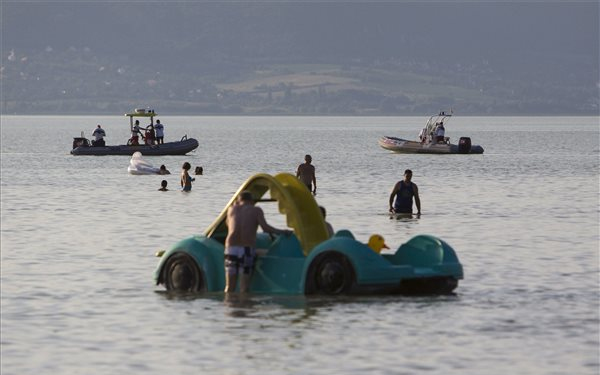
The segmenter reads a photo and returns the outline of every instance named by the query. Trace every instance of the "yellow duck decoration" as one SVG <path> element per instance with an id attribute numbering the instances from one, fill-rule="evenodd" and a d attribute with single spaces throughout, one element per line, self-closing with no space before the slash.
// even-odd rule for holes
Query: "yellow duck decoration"
<path id="1" fill-rule="evenodd" d="M 384 239 L 381 235 L 377 234 L 372 234 L 374 235 L 371 235 L 368 242 L 368 246 L 374 251 L 379 254 L 383 248 L 388 249 L 390 248 L 385 244 L 385 240 Z"/>

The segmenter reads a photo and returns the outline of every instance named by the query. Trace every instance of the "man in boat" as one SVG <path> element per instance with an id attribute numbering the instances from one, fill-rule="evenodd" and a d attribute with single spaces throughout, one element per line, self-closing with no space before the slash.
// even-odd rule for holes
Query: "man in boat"
<path id="1" fill-rule="evenodd" d="M 317 190 L 316 182 L 315 167 L 311 164 L 312 160 L 312 156 L 307 154 L 305 157 L 305 163 L 299 165 L 296 172 L 296 177 L 300 179 L 315 196 L 316 194 L 316 188 Z"/>
<path id="2" fill-rule="evenodd" d="M 162 123 L 157 118 L 156 123 L 156 125 L 154 126 L 156 134 L 156 144 L 163 144 L 164 142 L 164 127 Z"/>
<path id="3" fill-rule="evenodd" d="M 413 198 L 418 211 L 417 214 L 421 215 L 421 204 L 418 192 L 418 188 L 416 184 L 412 183 L 412 171 L 408 168 L 404 173 L 404 180 L 398 181 L 395 185 L 389 197 L 389 212 L 393 213 L 412 214 Z"/>
<path id="4" fill-rule="evenodd" d="M 244 293 L 248 291 L 256 257 L 256 251 L 255 247 L 256 237 L 256 232 L 259 225 L 265 232 L 289 235 L 291 231 L 277 229 L 271 226 L 266 222 L 263 211 L 260 207 L 256 207 L 251 192 L 247 191 L 243 191 L 239 196 L 238 201 L 228 208 L 226 221 L 228 232 L 225 242 L 225 269 L 226 281 L 225 292 L 227 293 L 235 291 L 238 275 L 241 274 L 240 285 L 240 292 Z"/>
<path id="5" fill-rule="evenodd" d="M 139 145 L 139 135 L 142 135 L 141 130 L 140 132 L 139 120 L 136 120 L 134 126 L 132 130 L 130 142 L 131 145 Z"/>
<path id="6" fill-rule="evenodd" d="M 436 129 L 435 133 L 436 137 L 436 143 L 444 143 L 445 131 L 443 121 L 438 123 Z"/>
<path id="7" fill-rule="evenodd" d="M 106 134 L 104 130 L 100 127 L 102 126 L 98 124 L 92 135 L 96 138 L 95 139 L 92 143 L 92 146 L 96 146 L 97 147 L 101 146 L 105 146 L 105 142 L 103 138 Z"/>

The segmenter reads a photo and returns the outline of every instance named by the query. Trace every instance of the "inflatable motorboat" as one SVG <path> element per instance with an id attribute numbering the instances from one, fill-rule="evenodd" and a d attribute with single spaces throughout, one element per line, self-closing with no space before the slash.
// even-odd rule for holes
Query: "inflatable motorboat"
<path id="1" fill-rule="evenodd" d="M 132 112 L 124 115 L 130 118 L 130 131 L 134 134 L 134 118 L 145 118 L 149 119 L 150 124 L 143 128 L 146 134 L 141 134 L 142 143 L 137 142 L 137 137 L 129 139 L 127 144 L 110 146 L 105 144 L 104 140 L 98 143 L 92 142 L 84 136 L 82 132 L 80 137 L 74 137 L 71 153 L 73 155 L 132 155 L 136 152 L 140 152 L 147 156 L 178 155 L 184 155 L 196 149 L 199 145 L 198 141 L 193 138 L 188 138 L 186 134 L 178 141 L 167 142 L 158 144 L 150 140 L 148 136 L 155 125 L 153 120 L 156 115 L 155 110 L 137 109 Z"/>
<path id="2" fill-rule="evenodd" d="M 384 293 L 393 294 L 450 294 L 457 286 L 459 280 L 463 278 L 463 268 L 451 246 L 439 238 L 429 235 L 417 235 L 398 247 L 393 254 L 382 254 L 356 239 L 349 230 L 340 230 L 330 237 L 320 209 L 310 191 L 294 175 L 283 173 L 277 175 L 257 174 L 248 179 L 238 190 L 214 222 L 202 234 L 183 239 L 167 250 L 158 252 L 160 259 L 154 273 L 155 284 L 164 286 L 169 291 L 204 292 L 223 291 L 225 286 L 224 263 L 224 244 L 228 231 L 226 220 L 228 208 L 237 202 L 239 195 L 244 191 L 250 191 L 257 204 L 276 204 L 280 213 L 285 215 L 287 226 L 293 229 L 293 234 L 273 236 L 263 233 L 257 234 L 256 246 L 258 257 L 250 286 L 250 292 L 259 293 L 308 294 L 323 294 L 327 295 Z"/>
<path id="3" fill-rule="evenodd" d="M 470 137 L 460 137 L 458 144 L 451 144 L 449 137 L 440 136 L 436 133 L 441 125 L 442 129 L 452 115 L 452 112 L 448 113 L 443 111 L 438 114 L 430 117 L 419 135 L 419 140 L 415 141 L 389 136 L 383 136 L 378 141 L 379 145 L 384 149 L 398 153 L 416 153 L 439 154 L 481 154 L 485 151 L 480 145 L 472 145 Z"/>

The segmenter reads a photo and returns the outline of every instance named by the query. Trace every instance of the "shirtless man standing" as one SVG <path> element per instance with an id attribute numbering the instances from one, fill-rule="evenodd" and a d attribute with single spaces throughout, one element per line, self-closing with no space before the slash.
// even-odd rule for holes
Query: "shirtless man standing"
<path id="1" fill-rule="evenodd" d="M 296 176 L 301 180 L 314 195 L 316 195 L 316 191 L 317 187 L 316 184 L 315 167 L 311 164 L 312 160 L 311 155 L 305 155 L 305 163 L 299 165 L 296 172 Z"/>
<path id="2" fill-rule="evenodd" d="M 233 292 L 236 289 L 237 277 L 241 270 L 242 274 L 240 281 L 240 292 L 244 293 L 248 292 L 256 255 L 256 249 L 254 248 L 256 240 L 256 232 L 259 225 L 265 232 L 289 235 L 293 231 L 276 229 L 268 224 L 265 219 L 263 210 L 259 207 L 255 207 L 252 195 L 249 191 L 243 191 L 240 195 L 237 203 L 229 207 L 227 214 L 227 219 L 228 234 L 225 243 L 225 272 L 226 280 L 225 293 Z"/>

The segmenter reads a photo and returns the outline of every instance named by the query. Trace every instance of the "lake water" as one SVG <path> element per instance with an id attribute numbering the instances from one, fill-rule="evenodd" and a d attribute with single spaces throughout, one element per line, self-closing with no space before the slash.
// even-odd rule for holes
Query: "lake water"
<path id="1" fill-rule="evenodd" d="M 107 144 L 122 144 L 128 137 L 128 121 L 122 117 L 1 117 L 1 371 L 2 375 L 45 374 L 415 374 L 599 374 L 599 119 L 595 117 L 454 117 L 445 130 L 454 141 L 464 135 L 486 148 L 483 155 L 405 155 L 389 153 L 376 144 L 381 134 L 415 139 L 426 118 L 409 117 L 162 117 L 168 142 L 186 135 L 199 139 L 200 148 L 187 156 L 146 157 L 155 167 L 164 163 L 173 174 L 166 176 L 171 192 L 157 192 L 163 176 L 135 176 L 127 174 L 128 156 L 70 156 L 71 140 L 83 130 L 89 136 L 99 122 L 107 132 Z M 293 172 L 309 152 L 317 169 L 318 203 L 328 208 L 328 219 L 336 229 L 347 228 L 365 243 L 371 233 L 380 233 L 392 249 L 419 233 L 436 234 L 455 248 L 466 273 L 453 296 L 429 297 L 377 296 L 334 298 L 255 295 L 245 299 L 225 300 L 222 293 L 187 298 L 169 295 L 153 284 L 152 274 L 158 260 L 152 254 L 189 235 L 201 233 L 219 213 L 240 185 L 254 173 Z M 420 218 L 396 220 L 387 215 L 387 199 L 394 184 L 408 167 L 413 170 L 413 181 L 419 186 L 423 213 Z M 179 170 L 184 161 L 204 168 L 189 194 L 179 192 Z M 283 227 L 283 220 L 266 207 L 268 222 Z"/>

